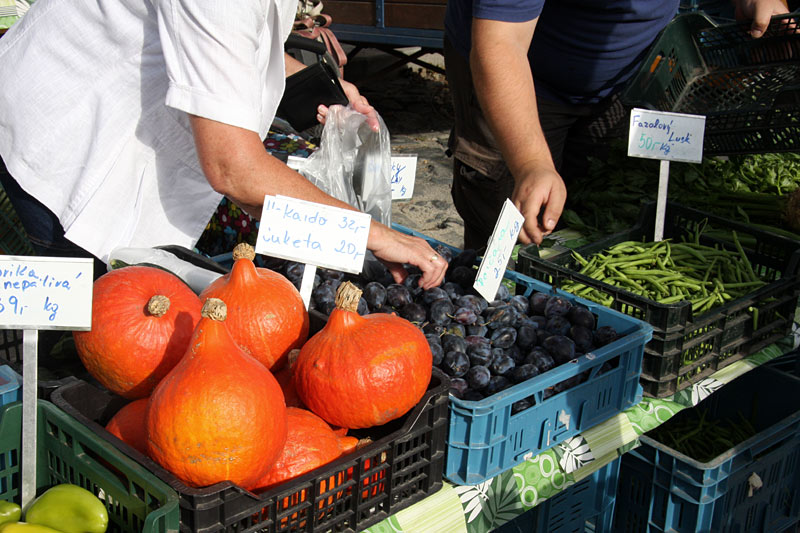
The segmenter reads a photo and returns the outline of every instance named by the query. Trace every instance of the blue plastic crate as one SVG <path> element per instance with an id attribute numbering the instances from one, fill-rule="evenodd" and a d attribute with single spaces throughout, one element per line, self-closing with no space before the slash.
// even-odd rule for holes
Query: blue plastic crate
<path id="1" fill-rule="evenodd" d="M 7 365 L 2 365 L 0 368 L 0 406 L 21 400 L 22 378 L 12 368 Z"/>
<path id="2" fill-rule="evenodd" d="M 564 490 L 511 521 L 494 530 L 494 533 L 573 533 L 586 532 L 601 533 L 610 532 L 613 519 L 620 464 L 621 459 L 617 458 L 587 477 Z"/>
<path id="3" fill-rule="evenodd" d="M 497 475 L 531 457 L 601 422 L 638 403 L 643 395 L 639 382 L 645 345 L 652 337 L 653 328 L 649 324 L 614 310 L 554 288 L 550 285 L 507 269 L 504 279 L 516 285 L 516 291 L 529 296 L 533 291 L 554 293 L 585 306 L 597 317 L 597 326 L 613 326 L 621 336 L 618 340 L 594 352 L 581 357 L 574 363 L 566 364 L 479 401 L 466 401 L 450 395 L 450 421 L 445 470 L 445 477 L 458 484 L 477 484 Z M 550 396 L 548 390 L 557 384 L 584 373 L 589 375 L 582 383 Z M 403 226 L 393 224 L 394 229 L 425 239 L 433 246 L 442 245 L 457 253 L 458 249 Z M 512 406 L 516 401 L 532 397 L 536 400 L 533 406 L 511 415 Z M 607 361 L 615 366 L 611 371 L 599 372 Z"/>
<path id="4" fill-rule="evenodd" d="M 740 413 L 749 420 L 756 411 L 754 427 L 758 433 L 707 463 L 701 463 L 647 436 L 641 437 L 641 446 L 625 454 L 622 459 L 616 504 L 615 531 L 632 533 L 643 531 L 683 533 L 699 531 L 732 532 L 754 531 L 763 532 L 781 532 L 800 520 L 800 379 L 770 367 L 759 367 L 736 379 L 704 400 L 699 406 L 708 411 L 706 417 L 723 418 Z"/>

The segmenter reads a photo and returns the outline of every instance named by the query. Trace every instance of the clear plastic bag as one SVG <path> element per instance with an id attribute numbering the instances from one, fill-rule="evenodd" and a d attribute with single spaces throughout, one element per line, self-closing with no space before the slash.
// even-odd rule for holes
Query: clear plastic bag
<path id="1" fill-rule="evenodd" d="M 390 136 L 385 124 L 379 115 L 379 131 L 373 131 L 367 123 L 367 117 L 348 106 L 330 106 L 318 149 L 304 160 L 294 160 L 291 166 L 319 188 L 334 197 L 370 215 L 376 220 L 386 225 L 391 225 L 391 155 Z"/>

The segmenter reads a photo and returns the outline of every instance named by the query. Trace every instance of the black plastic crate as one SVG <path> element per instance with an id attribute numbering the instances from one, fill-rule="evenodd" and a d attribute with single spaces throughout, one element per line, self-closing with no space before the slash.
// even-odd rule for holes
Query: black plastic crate
<path id="1" fill-rule="evenodd" d="M 687 300 L 672 304 L 663 304 L 578 273 L 581 267 L 570 253 L 548 261 L 520 251 L 518 265 L 522 273 L 560 288 L 567 282 L 579 282 L 613 298 L 611 308 L 649 323 L 654 329 L 652 338 L 645 347 L 641 382 L 646 395 L 659 398 L 669 396 L 731 363 L 751 354 L 789 334 L 800 294 L 800 242 L 668 201 L 664 224 L 664 237 L 677 242 L 694 233 L 698 225 L 707 224 L 717 230 L 735 230 L 755 271 L 767 284 L 745 296 L 695 316 Z M 645 204 L 639 223 L 630 230 L 616 234 L 575 250 L 586 258 L 623 241 L 651 241 L 654 229 L 655 203 Z M 730 249 L 730 242 L 704 234 L 700 243 L 712 246 L 716 244 Z"/>
<path id="2" fill-rule="evenodd" d="M 745 154 L 800 150 L 800 32 L 796 31 L 800 16 L 796 13 L 774 17 L 768 29 L 761 38 L 753 39 L 749 34 L 750 22 L 716 23 L 703 13 L 691 12 L 678 15 L 667 25 L 651 48 L 639 71 L 628 83 L 622 95 L 622 101 L 629 105 L 648 109 L 704 115 L 706 119 L 704 141 L 704 155 Z"/>
<path id="3" fill-rule="evenodd" d="M 227 532 L 231 533 L 360 531 L 438 491 L 442 486 L 447 426 L 449 379 L 435 368 L 428 390 L 421 400 L 407 415 L 380 427 L 349 432 L 357 438 L 370 437 L 373 442 L 328 464 L 278 486 L 260 495 L 256 495 L 230 482 L 223 482 L 204 488 L 189 487 L 149 458 L 138 452 L 106 431 L 104 425 L 128 401 L 80 380 L 69 383 L 55 390 L 51 396 L 53 403 L 173 488 L 179 494 L 181 531 L 197 533 Z"/>

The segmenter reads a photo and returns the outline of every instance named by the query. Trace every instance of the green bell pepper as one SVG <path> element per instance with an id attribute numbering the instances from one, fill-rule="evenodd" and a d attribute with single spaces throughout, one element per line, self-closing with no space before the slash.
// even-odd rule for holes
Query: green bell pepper
<path id="1" fill-rule="evenodd" d="M 65 483 L 51 487 L 32 502 L 25 512 L 25 521 L 32 524 L 47 526 L 63 533 L 105 533 L 108 526 L 108 514 L 103 502 L 96 497 L 93 493 L 79 486 Z"/>
<path id="2" fill-rule="evenodd" d="M 59 531 L 46 526 L 36 524 L 32 524 L 24 522 L 6 522 L 0 526 L 0 533 L 60 533 Z"/>
<path id="3" fill-rule="evenodd" d="M 10 522 L 16 522 L 20 520 L 21 516 L 21 507 L 17 504 L 13 502 L 9 502 L 4 500 L 0 500 L 0 524 L 4 524 Z"/>

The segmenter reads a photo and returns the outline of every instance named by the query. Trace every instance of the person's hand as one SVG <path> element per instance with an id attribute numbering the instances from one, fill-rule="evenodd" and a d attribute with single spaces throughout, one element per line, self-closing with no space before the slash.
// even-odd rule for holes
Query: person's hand
<path id="1" fill-rule="evenodd" d="M 403 265 L 408 264 L 415 265 L 421 270 L 422 274 L 420 285 L 424 290 L 441 285 L 448 266 L 447 261 L 437 254 L 427 242 L 421 238 L 404 234 L 389 228 L 382 224 L 373 221 L 370 229 L 369 248 L 378 259 L 386 265 L 396 282 L 400 283 L 407 277 L 408 273 Z"/>
<path id="2" fill-rule="evenodd" d="M 736 0 L 735 5 L 735 15 L 738 20 L 752 20 L 750 33 L 752 37 L 757 38 L 761 37 L 769 25 L 772 16 L 788 13 L 788 8 L 785 0 Z"/>
<path id="3" fill-rule="evenodd" d="M 543 165 L 529 170 L 523 175 L 515 178 L 515 187 L 511 198 L 514 204 L 525 218 L 519 239 L 523 244 L 534 243 L 541 244 L 543 237 L 547 235 L 553 231 L 562 213 L 567 195 L 566 187 L 562 179 L 552 166 Z"/>
<path id="4" fill-rule="evenodd" d="M 366 97 L 362 96 L 357 87 L 353 84 L 340 78 L 340 83 L 347 97 L 351 107 L 355 110 L 367 116 L 367 122 L 373 131 L 379 131 L 379 123 L 376 110 L 369 103 Z M 328 112 L 328 107 L 324 105 L 319 105 L 317 109 L 317 120 L 324 125 Z"/>

